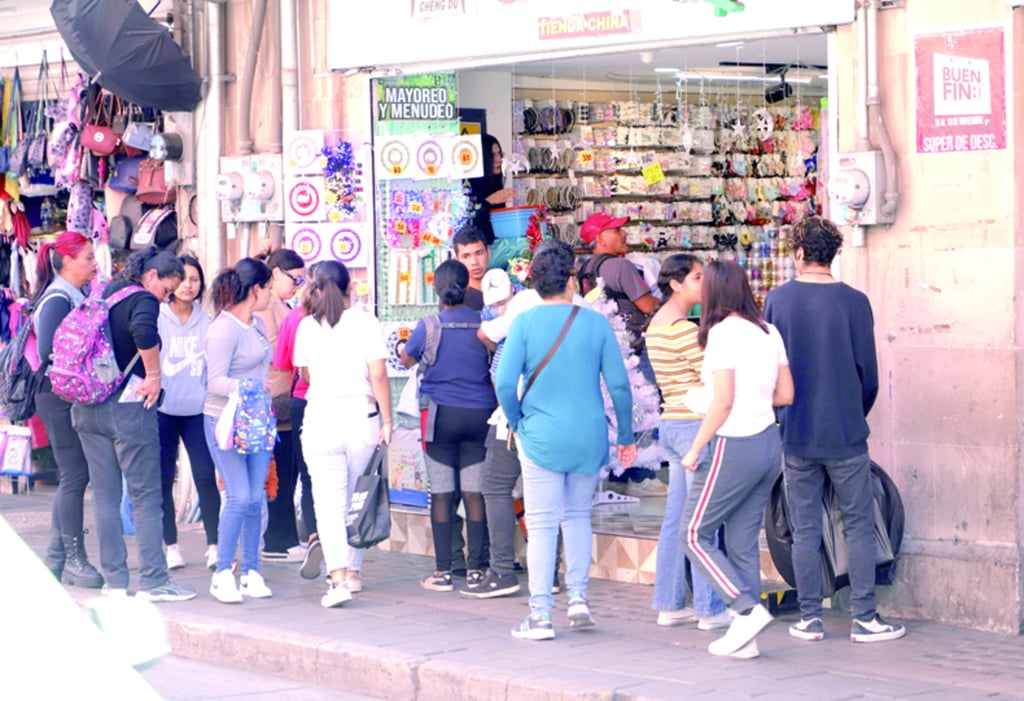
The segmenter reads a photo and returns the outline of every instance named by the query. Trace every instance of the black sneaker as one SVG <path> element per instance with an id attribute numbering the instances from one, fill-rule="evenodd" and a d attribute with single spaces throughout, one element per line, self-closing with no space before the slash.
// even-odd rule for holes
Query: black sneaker
<path id="1" fill-rule="evenodd" d="M 851 642 L 868 643 L 888 641 L 905 637 L 906 631 L 904 626 L 887 622 L 877 614 L 872 620 L 864 621 L 853 619 L 851 633 Z"/>
<path id="2" fill-rule="evenodd" d="M 467 579 L 467 586 L 459 591 L 459 596 L 463 598 L 482 599 L 495 598 L 512 594 L 520 591 L 520 585 L 517 577 L 513 574 L 500 574 L 489 569 L 475 585 L 472 580 L 474 573 L 470 573 Z"/>
<path id="3" fill-rule="evenodd" d="M 420 585 L 423 589 L 442 592 L 450 592 L 454 590 L 452 582 L 452 572 L 445 572 L 435 571 L 433 574 L 428 576 L 420 581 Z"/>
<path id="4" fill-rule="evenodd" d="M 789 634 L 793 637 L 804 640 L 811 641 L 821 641 L 825 636 L 822 618 L 805 619 L 793 624 L 789 628 Z"/>

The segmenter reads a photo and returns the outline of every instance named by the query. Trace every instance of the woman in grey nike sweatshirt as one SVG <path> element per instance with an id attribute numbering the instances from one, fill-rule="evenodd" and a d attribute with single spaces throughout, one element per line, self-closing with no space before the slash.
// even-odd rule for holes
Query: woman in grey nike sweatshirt
<path id="1" fill-rule="evenodd" d="M 199 262 L 188 254 L 181 258 L 185 272 L 184 279 L 167 303 L 161 305 L 158 326 L 161 339 L 161 366 L 165 396 L 158 413 L 160 438 L 163 509 L 163 539 L 167 549 L 168 569 L 184 567 L 185 561 L 178 547 L 173 492 L 180 440 L 184 442 L 200 502 L 200 510 L 207 541 L 206 566 L 212 569 L 216 564 L 220 495 L 216 482 L 215 469 L 204 434 L 203 416 L 207 379 L 205 349 L 206 334 L 211 318 L 201 307 L 205 286 L 205 278 Z"/>

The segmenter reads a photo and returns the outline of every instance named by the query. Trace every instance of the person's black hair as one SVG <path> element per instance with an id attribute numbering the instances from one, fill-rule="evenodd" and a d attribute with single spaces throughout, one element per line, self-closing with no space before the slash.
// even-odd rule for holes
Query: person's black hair
<path id="1" fill-rule="evenodd" d="M 794 226 L 790 235 L 790 250 L 794 252 L 802 248 L 804 253 L 804 263 L 830 266 L 834 258 L 842 247 L 843 241 L 842 235 L 835 224 L 828 219 L 818 216 L 811 216 L 800 221 Z"/>
<path id="2" fill-rule="evenodd" d="M 184 279 L 184 266 L 190 266 L 196 269 L 200 282 L 200 287 L 196 299 L 202 303 L 206 288 L 205 274 L 201 265 L 195 257 L 187 253 L 178 256 L 183 266 L 183 271 L 182 276 Z M 171 298 L 173 301 L 174 297 L 172 292 Z"/>
<path id="3" fill-rule="evenodd" d="M 493 147 L 497 144 L 499 153 L 503 153 L 500 143 L 494 136 L 485 133 L 481 135 L 482 162 L 484 175 L 485 178 L 493 175 L 494 158 Z"/>
<path id="4" fill-rule="evenodd" d="M 238 261 L 234 267 L 222 269 L 211 284 L 211 298 L 215 312 L 219 313 L 230 306 L 241 303 L 247 298 L 254 287 L 267 287 L 271 278 L 271 269 L 262 261 L 252 258 L 245 258 Z"/>
<path id="5" fill-rule="evenodd" d="M 174 277 L 183 278 L 184 272 L 181 260 L 171 252 L 161 250 L 155 246 L 150 246 L 131 255 L 123 268 L 113 279 L 135 285 L 142 285 L 142 276 L 153 269 L 157 272 L 158 278 L 163 279 Z"/>
<path id="6" fill-rule="evenodd" d="M 484 232 L 473 224 L 467 224 L 456 233 L 453 238 L 453 249 L 458 256 L 460 246 L 468 246 L 477 243 L 482 243 L 486 247 L 487 244 Z"/>
<path id="7" fill-rule="evenodd" d="M 450 259 L 440 264 L 435 271 L 433 287 L 443 306 L 449 307 L 464 304 L 466 290 L 470 281 L 468 268 L 462 263 L 454 259 Z"/>
<path id="8" fill-rule="evenodd" d="M 543 299 L 547 299 L 564 293 L 569 279 L 574 274 L 575 256 L 570 245 L 560 240 L 552 239 L 541 242 L 535 249 L 530 268 L 530 273 L 533 283 L 533 287 Z"/>
<path id="9" fill-rule="evenodd" d="M 706 348 L 708 334 L 715 325 L 734 313 L 757 326 L 768 334 L 768 329 L 751 290 L 746 273 L 738 264 L 732 261 L 716 260 L 708 263 L 705 267 L 702 286 L 702 312 L 698 335 L 698 341 L 702 348 Z"/>
<path id="10" fill-rule="evenodd" d="M 326 320 L 331 328 L 337 324 L 348 305 L 348 293 L 350 282 L 350 274 L 345 265 L 338 261 L 328 260 L 317 265 L 314 283 L 319 294 L 312 308 L 311 314 L 318 323 Z"/>
<path id="11" fill-rule="evenodd" d="M 266 264 L 271 270 L 277 268 L 283 271 L 287 271 L 305 268 L 307 263 L 293 250 L 285 248 L 279 248 L 267 254 L 262 254 L 256 258 Z"/>
<path id="12" fill-rule="evenodd" d="M 674 281 L 682 283 L 693 270 L 695 266 L 702 265 L 701 260 L 692 254 L 678 253 L 670 256 L 663 260 L 659 273 L 657 284 L 658 289 L 661 294 L 661 300 L 654 312 L 650 314 L 645 325 L 645 330 L 655 315 L 671 298 L 673 291 L 670 283 Z"/>

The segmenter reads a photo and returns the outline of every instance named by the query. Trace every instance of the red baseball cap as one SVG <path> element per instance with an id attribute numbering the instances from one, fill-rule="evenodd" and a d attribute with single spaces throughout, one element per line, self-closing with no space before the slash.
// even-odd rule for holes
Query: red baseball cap
<path id="1" fill-rule="evenodd" d="M 580 229 L 580 238 L 585 244 L 590 245 L 597 238 L 599 234 L 606 230 L 620 228 L 629 222 L 629 217 L 623 217 L 615 218 L 608 214 L 603 212 L 596 212 L 588 217 Z"/>

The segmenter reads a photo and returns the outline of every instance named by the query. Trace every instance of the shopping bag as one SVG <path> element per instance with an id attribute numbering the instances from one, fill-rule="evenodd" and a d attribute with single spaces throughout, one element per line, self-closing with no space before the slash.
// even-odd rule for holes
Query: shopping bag
<path id="1" fill-rule="evenodd" d="M 357 478 L 355 486 L 346 516 L 348 544 L 352 547 L 366 549 L 390 537 L 390 506 L 386 470 L 386 447 L 382 442 L 375 449 L 363 474 Z"/>
<path id="2" fill-rule="evenodd" d="M 228 398 L 227 403 L 222 412 L 215 426 L 215 438 L 219 449 L 226 451 L 230 451 L 234 449 L 234 428 L 235 418 L 240 402 L 238 393 L 232 393 Z"/>

